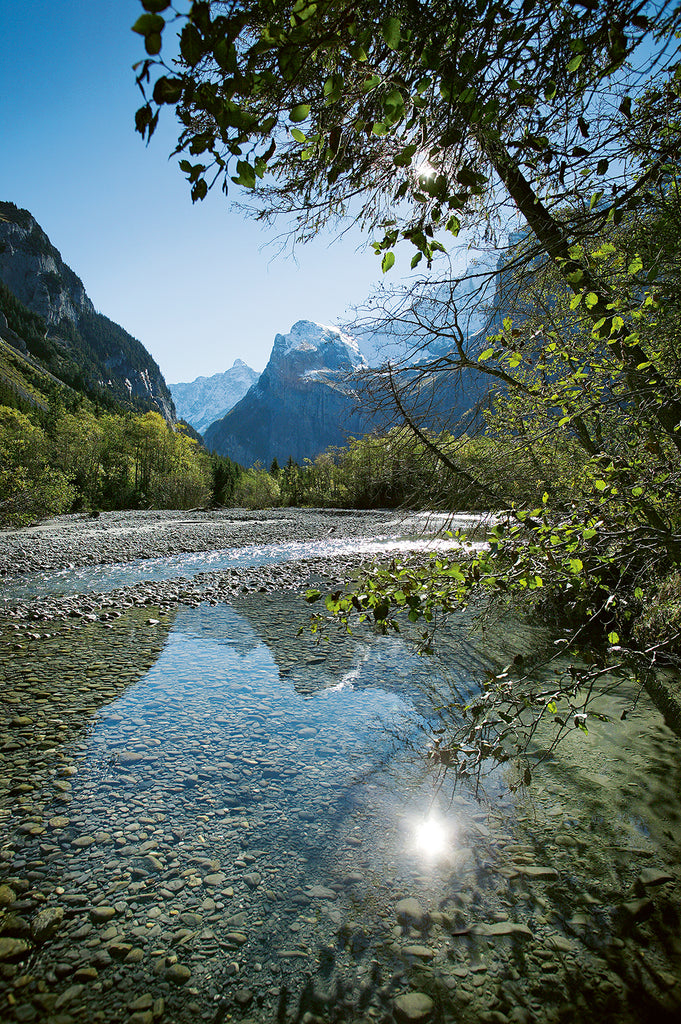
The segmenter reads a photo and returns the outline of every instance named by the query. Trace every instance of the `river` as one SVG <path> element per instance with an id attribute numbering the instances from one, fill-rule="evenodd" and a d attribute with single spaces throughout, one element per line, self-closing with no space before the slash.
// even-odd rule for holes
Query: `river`
<path id="1" fill-rule="evenodd" d="M 681 743 L 648 699 L 624 682 L 616 693 L 604 692 L 587 736 L 576 730 L 539 769 L 530 789 L 514 789 L 513 768 L 492 770 L 482 792 L 455 789 L 426 756 L 429 745 L 499 655 L 537 642 L 533 633 L 517 626 L 491 638 L 469 638 L 463 618 L 452 620 L 433 658 L 420 658 L 408 636 L 379 637 L 366 630 L 316 643 L 305 628 L 310 608 L 289 588 L 169 607 L 122 607 L 112 618 L 20 625 L 5 619 L 0 628 L 2 673 L 0 819 L 0 1010 L 3 1020 L 60 1022 L 339 1021 L 529 1022 L 678 1020 L 681 1004 Z M 224 552 L 172 556 L 146 564 L 69 570 L 14 582 L 13 597 L 112 589 L 142 579 L 218 571 L 231 563 Z M 271 545 L 234 556 L 255 566 L 284 560 L 295 575 L 299 550 Z M 342 545 L 332 539 L 314 557 L 335 556 Z"/>

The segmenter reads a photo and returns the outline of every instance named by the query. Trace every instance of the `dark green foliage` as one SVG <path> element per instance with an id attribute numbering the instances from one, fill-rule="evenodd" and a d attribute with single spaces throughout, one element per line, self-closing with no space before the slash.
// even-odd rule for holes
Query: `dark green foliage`
<path id="1" fill-rule="evenodd" d="M 212 479 L 211 492 L 211 500 L 213 504 L 228 506 L 232 503 L 237 483 L 243 471 L 242 467 L 227 457 L 211 454 L 211 475 Z"/>

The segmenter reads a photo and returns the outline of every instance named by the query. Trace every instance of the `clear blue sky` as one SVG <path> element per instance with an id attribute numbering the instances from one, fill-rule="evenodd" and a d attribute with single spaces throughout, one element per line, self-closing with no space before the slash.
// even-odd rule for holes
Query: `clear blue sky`
<path id="1" fill-rule="evenodd" d="M 331 245 L 331 235 L 297 251 L 297 262 L 277 256 L 274 229 L 264 229 L 233 211 L 220 192 L 193 206 L 184 177 L 169 156 L 175 140 L 173 115 L 167 115 L 148 148 L 134 130 L 134 112 L 141 103 L 131 67 L 144 55 L 143 40 L 129 29 L 142 10 L 138 0 L 0 0 L 0 197 L 30 211 L 83 283 L 96 307 L 139 339 L 155 357 L 169 384 L 223 371 L 239 356 L 256 369 L 264 368 L 276 332 L 286 333 L 298 318 L 336 324 L 351 305 L 361 303 L 381 276 L 379 261 L 369 250 L 358 253 L 359 235 Z"/>

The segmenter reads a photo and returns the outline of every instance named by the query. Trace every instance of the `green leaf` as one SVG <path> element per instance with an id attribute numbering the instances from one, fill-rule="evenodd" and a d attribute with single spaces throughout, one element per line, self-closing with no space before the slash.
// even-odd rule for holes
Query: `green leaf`
<path id="1" fill-rule="evenodd" d="M 319 590 L 314 589 L 312 590 L 308 590 L 305 595 L 305 602 L 312 603 L 318 601 L 322 596 Z"/>
<path id="2" fill-rule="evenodd" d="M 613 645 L 619 644 L 620 638 L 617 632 L 613 631 L 608 634 L 608 642 Z"/>
<path id="3" fill-rule="evenodd" d="M 547 709 L 550 713 L 555 714 L 556 714 L 558 709 L 557 705 L 554 701 L 550 701 L 547 705 Z"/>
<path id="4" fill-rule="evenodd" d="M 631 97 L 625 96 L 621 102 L 618 109 L 627 119 L 631 118 L 631 114 L 632 102 Z"/>
<path id="5" fill-rule="evenodd" d="M 589 292 L 585 297 L 585 302 L 586 306 L 590 309 L 594 307 L 598 304 L 599 298 L 597 294 L 593 292 Z"/>
<path id="6" fill-rule="evenodd" d="M 633 275 L 637 273 L 643 269 L 643 262 L 640 256 L 636 255 L 630 262 L 627 270 L 628 274 Z"/>
<path id="7" fill-rule="evenodd" d="M 178 78 L 170 78 L 163 76 L 156 81 L 153 91 L 153 99 L 158 104 L 176 104 L 182 95 L 183 83 L 182 79 Z"/>
<path id="8" fill-rule="evenodd" d="M 570 60 L 567 65 L 567 71 L 571 73 L 575 72 L 580 66 L 583 60 L 583 54 L 579 53 Z"/>
<path id="9" fill-rule="evenodd" d="M 299 129 L 295 128 L 291 130 L 291 135 L 294 140 L 302 144 L 307 141 L 307 136 Z"/>
<path id="10" fill-rule="evenodd" d="M 189 23 L 184 26 L 180 35 L 180 52 L 182 57 L 189 66 L 194 67 L 199 61 L 203 55 L 204 49 L 202 38 L 197 28 L 192 24 Z"/>
<path id="11" fill-rule="evenodd" d="M 597 164 L 596 173 L 600 176 L 604 175 L 607 171 L 609 166 L 609 161 L 606 159 L 600 159 Z"/>
<path id="12" fill-rule="evenodd" d="M 595 480 L 594 485 L 595 489 L 601 492 L 607 490 L 607 485 L 605 481 L 601 480 Z"/>
<path id="13" fill-rule="evenodd" d="M 395 262 L 395 256 L 393 251 L 387 251 L 384 256 L 381 264 L 382 268 L 382 272 L 385 273 L 391 269 Z"/>
<path id="14" fill-rule="evenodd" d="M 149 55 L 154 56 L 158 54 L 162 47 L 162 37 L 160 33 L 151 33 L 145 37 L 145 50 Z"/>
<path id="15" fill-rule="evenodd" d="M 418 149 L 417 145 L 413 144 L 406 147 L 399 153 L 393 157 L 393 163 L 398 167 L 406 167 L 410 165 L 413 157 Z"/>
<path id="16" fill-rule="evenodd" d="M 227 39 L 223 38 L 217 42 L 213 50 L 213 55 L 221 70 L 232 73 L 237 70 L 237 56 L 236 49 L 233 43 L 228 43 Z"/>
<path id="17" fill-rule="evenodd" d="M 302 103 L 295 106 L 289 113 L 289 120 L 295 123 L 298 123 L 306 120 L 310 112 L 311 106 L 308 104 L 302 104 Z"/>
<path id="18" fill-rule="evenodd" d="M 237 161 L 237 176 L 232 178 L 235 183 L 247 188 L 251 189 L 255 187 L 256 179 L 255 169 L 246 161 Z"/>
<path id="19" fill-rule="evenodd" d="M 170 0 L 141 0 L 143 8 L 147 11 L 153 13 L 157 13 L 166 9 L 170 6 Z"/>
<path id="20" fill-rule="evenodd" d="M 387 45 L 393 50 L 397 48 L 399 44 L 401 36 L 401 22 L 395 16 L 390 16 L 384 22 L 382 28 L 382 35 Z"/>
<path id="21" fill-rule="evenodd" d="M 494 349 L 488 348 L 481 353 L 478 357 L 478 362 L 488 361 L 487 360 L 493 357 L 494 353 Z"/>
<path id="22" fill-rule="evenodd" d="M 576 557 L 569 560 L 570 567 L 572 572 L 576 574 L 581 573 L 583 566 L 583 562 L 578 558 Z"/>
<path id="23" fill-rule="evenodd" d="M 423 252 L 417 252 L 412 258 L 410 265 L 411 269 L 415 269 L 415 268 L 420 262 L 423 257 Z"/>
<path id="24" fill-rule="evenodd" d="M 557 83 L 552 80 L 546 83 L 544 90 L 544 97 L 546 102 L 551 101 L 555 96 L 557 92 Z"/>
<path id="25" fill-rule="evenodd" d="M 461 227 L 461 223 L 458 217 L 452 214 L 449 218 L 446 225 L 446 230 L 453 234 L 455 237 L 459 234 Z"/>
<path id="26" fill-rule="evenodd" d="M 163 31 L 165 24 L 164 18 L 157 14 L 148 13 L 140 16 L 132 27 L 132 31 L 137 33 L 146 37 L 153 34 L 157 34 Z"/>

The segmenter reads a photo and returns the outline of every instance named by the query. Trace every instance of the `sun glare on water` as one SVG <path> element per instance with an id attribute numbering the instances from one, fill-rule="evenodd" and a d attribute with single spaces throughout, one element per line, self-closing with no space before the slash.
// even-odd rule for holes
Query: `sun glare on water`
<path id="1" fill-rule="evenodd" d="M 436 858 L 450 851 L 452 846 L 452 839 L 450 829 L 435 817 L 429 817 L 415 824 L 414 829 L 414 844 L 418 852 L 428 858 Z"/>

